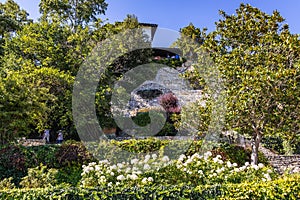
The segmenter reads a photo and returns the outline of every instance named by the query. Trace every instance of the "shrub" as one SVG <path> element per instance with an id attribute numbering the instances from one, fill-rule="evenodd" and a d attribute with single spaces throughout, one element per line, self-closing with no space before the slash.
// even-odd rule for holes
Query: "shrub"
<path id="1" fill-rule="evenodd" d="M 180 109 L 181 110 L 179 105 L 178 98 L 172 93 L 167 93 L 165 94 L 164 94 L 159 97 L 159 101 L 160 105 L 164 108 L 167 113 L 180 113 Z"/>
<path id="2" fill-rule="evenodd" d="M 28 171 L 28 175 L 22 178 L 22 180 L 20 183 L 20 185 L 24 188 L 43 188 L 51 186 L 55 186 L 57 182 L 56 176 L 58 172 L 58 170 L 56 169 L 47 169 L 47 167 L 41 164 L 40 166 L 33 168 L 29 168 Z"/>
<path id="3" fill-rule="evenodd" d="M 9 178 L 4 178 L 4 179 L 0 181 L 0 190 L 10 189 L 14 189 L 15 188 L 15 184 L 12 182 L 13 178 L 11 177 Z"/>

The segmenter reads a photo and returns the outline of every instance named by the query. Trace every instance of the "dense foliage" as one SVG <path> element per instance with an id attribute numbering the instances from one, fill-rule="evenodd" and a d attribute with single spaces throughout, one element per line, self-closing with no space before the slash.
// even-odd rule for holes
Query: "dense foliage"
<path id="1" fill-rule="evenodd" d="M 187 154 L 173 160 L 162 154 L 164 146 L 171 141 L 165 140 L 126 140 L 122 141 L 114 141 L 117 145 L 130 151 L 139 152 L 149 152 L 138 158 L 134 158 L 126 162 L 121 162 L 114 164 L 107 160 L 98 161 L 81 158 L 84 152 L 78 150 L 80 143 L 70 143 L 63 146 L 55 146 L 47 145 L 47 152 L 50 158 L 45 158 L 41 152 L 39 157 L 32 158 L 31 162 L 37 159 L 45 162 L 35 166 L 29 164 L 25 174 L 20 177 L 20 182 L 15 183 L 13 178 L 2 178 L 0 182 L 0 197 L 7 199 L 28 199 L 33 198 L 52 199 L 67 198 L 86 199 L 101 198 L 126 199 L 130 198 L 141 199 L 149 198 L 196 199 L 202 198 L 209 199 L 239 198 L 244 199 L 264 199 L 299 198 L 299 175 L 288 175 L 280 176 L 265 164 L 251 165 L 245 160 L 249 160 L 249 153 L 240 148 L 226 144 L 212 151 L 201 155 L 197 153 L 201 147 L 201 140 L 192 144 Z M 43 146 L 27 148 L 20 147 L 26 160 L 30 160 L 34 152 L 43 150 Z M 59 161 L 62 156 L 60 151 L 66 152 L 66 149 L 70 149 L 68 155 L 76 155 L 76 159 L 67 163 L 63 163 Z M 161 153 L 151 153 L 154 148 L 161 149 Z M 14 151 L 9 154 L 14 157 L 18 153 Z"/>
<path id="2" fill-rule="evenodd" d="M 210 91 L 209 83 L 204 81 L 203 70 L 208 69 L 201 65 L 205 61 L 202 56 L 204 51 L 208 53 L 220 75 L 216 80 L 217 84 L 221 80 L 225 87 L 225 92 L 226 98 L 223 103 L 226 108 L 224 127 L 224 131 L 229 130 L 234 130 L 240 133 L 251 137 L 252 145 L 252 162 L 257 164 L 257 155 L 259 145 L 263 136 L 267 136 L 280 137 L 285 140 L 285 146 L 289 146 L 299 140 L 299 79 L 299 51 L 300 43 L 298 35 L 290 33 L 288 25 L 284 24 L 284 20 L 278 11 L 274 11 L 271 15 L 267 14 L 256 8 L 249 5 L 241 4 L 234 15 L 228 15 L 224 11 L 220 11 L 221 18 L 216 24 L 216 30 L 208 34 L 203 33 L 198 29 L 191 25 L 182 30 L 182 36 L 188 36 L 198 35 L 198 39 L 194 36 L 195 42 L 189 43 L 185 37 L 183 37 L 176 42 L 176 45 L 182 48 L 186 55 L 193 53 L 190 59 L 193 63 L 193 68 L 186 73 L 187 78 L 192 81 L 194 87 L 199 88 L 204 87 L 212 97 L 215 91 Z M 214 103 L 212 98 L 207 101 Z M 204 39 L 199 42 L 199 37 Z"/>

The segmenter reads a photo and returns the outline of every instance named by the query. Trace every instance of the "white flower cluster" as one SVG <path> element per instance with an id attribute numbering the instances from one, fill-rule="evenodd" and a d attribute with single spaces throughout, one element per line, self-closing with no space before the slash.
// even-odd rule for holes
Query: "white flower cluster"
<path id="1" fill-rule="evenodd" d="M 146 155 L 145 157 L 132 159 L 130 162 L 126 162 L 118 163 L 113 165 L 107 160 L 100 161 L 98 164 L 94 162 L 87 165 L 87 166 L 83 165 L 82 168 L 83 168 L 81 184 L 84 187 L 90 187 L 99 186 L 103 185 L 112 186 L 116 185 L 117 186 L 123 183 L 133 182 L 137 182 L 141 184 L 146 184 L 151 183 L 155 180 L 151 177 L 145 177 L 143 172 L 156 171 L 156 172 L 160 169 L 165 167 L 171 163 L 171 162 L 168 156 L 159 157 L 156 153 L 151 155 Z"/>
<path id="2" fill-rule="evenodd" d="M 221 155 L 217 155 L 213 158 L 211 152 L 207 152 L 200 156 L 201 155 L 197 154 L 197 153 L 191 156 L 186 157 L 185 155 L 181 155 L 176 163 L 176 168 L 191 176 L 197 177 L 198 179 L 202 179 L 207 182 L 220 181 L 220 182 L 227 181 L 232 181 L 245 178 L 244 175 L 250 177 L 249 174 L 254 174 L 253 178 L 261 177 L 261 180 L 266 181 L 272 180 L 270 174 L 274 173 L 272 170 L 267 168 L 261 163 L 257 165 L 250 165 L 247 161 L 242 167 L 238 167 L 237 163 L 231 163 L 230 161 L 224 162 Z"/>
<path id="3" fill-rule="evenodd" d="M 169 180 L 176 181 L 176 177 L 181 177 L 183 178 L 177 181 L 188 182 L 192 181 L 196 184 L 234 183 L 237 183 L 251 181 L 270 181 L 275 176 L 275 172 L 262 164 L 252 165 L 247 162 L 242 166 L 238 166 L 238 164 L 227 161 L 220 155 L 213 156 L 212 152 L 207 152 L 202 155 L 197 153 L 191 156 L 180 155 L 177 161 L 170 161 L 169 157 L 165 156 L 159 156 L 155 154 L 143 156 L 145 157 L 135 158 L 128 162 L 113 164 L 106 160 L 101 161 L 98 163 L 91 163 L 83 167 L 81 183 L 82 187 L 108 186 L 108 187 L 136 185 L 142 185 L 165 182 Z M 167 165 L 175 166 L 171 171 L 164 171 L 168 170 Z M 168 173 L 168 176 L 161 176 L 161 173 Z M 162 180 L 158 177 L 162 177 L 167 180 Z M 157 179 L 156 181 L 153 177 Z"/>

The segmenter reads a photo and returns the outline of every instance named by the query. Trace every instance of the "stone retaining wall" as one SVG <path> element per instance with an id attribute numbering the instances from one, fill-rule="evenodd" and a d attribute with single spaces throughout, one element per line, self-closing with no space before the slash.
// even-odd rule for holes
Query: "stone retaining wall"
<path id="1" fill-rule="evenodd" d="M 295 155 L 289 156 L 279 155 L 277 156 L 267 156 L 268 160 L 269 160 L 271 165 L 279 172 L 282 173 L 286 171 L 287 170 L 289 170 L 291 173 L 300 172 L 300 155 Z"/>
<path id="2" fill-rule="evenodd" d="M 18 143 L 24 146 L 36 146 L 45 145 L 45 140 L 41 139 L 22 139 L 18 141 Z"/>

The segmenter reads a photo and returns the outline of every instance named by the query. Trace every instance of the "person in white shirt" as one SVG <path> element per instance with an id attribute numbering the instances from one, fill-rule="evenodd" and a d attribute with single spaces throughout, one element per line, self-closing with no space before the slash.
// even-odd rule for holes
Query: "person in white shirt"
<path id="1" fill-rule="evenodd" d="M 58 132 L 57 143 L 60 144 L 63 142 L 63 135 L 62 130 L 59 130 Z"/>
<path id="2" fill-rule="evenodd" d="M 50 130 L 48 129 L 47 128 L 44 132 L 43 141 L 44 139 L 46 143 L 49 143 L 50 141 Z"/>

